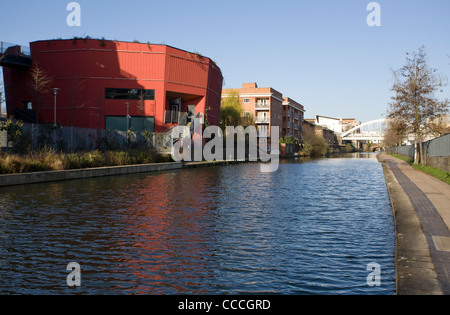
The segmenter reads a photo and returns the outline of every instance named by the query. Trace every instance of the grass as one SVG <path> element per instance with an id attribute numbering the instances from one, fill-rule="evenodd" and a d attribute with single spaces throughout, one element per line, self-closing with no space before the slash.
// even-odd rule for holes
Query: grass
<path id="1" fill-rule="evenodd" d="M 158 154 L 153 150 L 149 149 L 121 151 L 108 151 L 104 152 L 100 151 L 85 152 L 72 154 L 59 153 L 51 149 L 41 149 L 41 150 L 22 155 L 14 154 L 1 154 L 0 159 L 0 174 L 12 174 L 36 172 L 49 171 L 55 171 L 79 169 L 90 168 L 116 166 L 120 166 L 166 162 L 172 162 L 171 156 Z"/>
<path id="2" fill-rule="evenodd" d="M 394 157 L 402 160 L 408 163 L 414 168 L 425 173 L 435 177 L 446 183 L 450 185 L 450 173 L 443 171 L 439 169 L 428 166 L 414 165 L 414 161 L 397 154 L 389 154 Z"/>

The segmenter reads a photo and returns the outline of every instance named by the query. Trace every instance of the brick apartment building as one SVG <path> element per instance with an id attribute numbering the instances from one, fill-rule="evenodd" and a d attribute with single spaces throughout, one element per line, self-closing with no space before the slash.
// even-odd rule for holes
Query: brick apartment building
<path id="1" fill-rule="evenodd" d="M 304 106 L 297 102 L 285 96 L 283 104 L 283 127 L 282 131 L 283 137 L 290 136 L 294 136 L 297 140 L 302 141 L 302 123 L 304 119 Z"/>
<path id="2" fill-rule="evenodd" d="M 291 135 L 295 136 L 296 140 L 301 140 L 301 123 L 304 117 L 304 107 L 300 104 L 290 98 L 284 97 L 282 93 L 270 87 L 258 87 L 257 83 L 244 83 L 241 89 L 224 89 L 222 92 L 222 98 L 228 97 L 231 93 L 236 92 L 239 94 L 241 103 L 244 110 L 244 115 L 249 116 L 253 116 L 260 137 L 265 137 L 270 138 L 270 131 L 272 126 L 278 126 L 280 129 L 280 137 L 285 137 Z"/>

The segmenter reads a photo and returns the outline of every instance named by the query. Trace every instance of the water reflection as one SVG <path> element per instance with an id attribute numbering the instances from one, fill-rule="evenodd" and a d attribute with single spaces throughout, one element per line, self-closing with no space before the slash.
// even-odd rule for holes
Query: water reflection
<path id="1" fill-rule="evenodd" d="M 225 294 L 232 293 L 335 294 L 391 294 L 395 291 L 393 261 L 394 239 L 392 214 L 381 168 L 373 158 L 361 159 L 336 158 L 311 160 L 284 160 L 276 173 L 262 174 L 257 164 L 175 171 L 155 174 L 145 174 L 9 188 L 2 190 L 0 197 L 0 293 L 39 294 L 91 293 L 100 294 Z M 75 291 L 67 287 L 65 266 L 73 261 L 82 265 L 82 287 Z M 367 263 L 377 262 L 383 265 L 383 287 L 371 288 L 365 284 Z"/>

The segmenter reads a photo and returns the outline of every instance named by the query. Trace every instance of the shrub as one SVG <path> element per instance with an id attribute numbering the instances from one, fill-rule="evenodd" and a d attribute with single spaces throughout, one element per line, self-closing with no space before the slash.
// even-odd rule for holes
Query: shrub
<path id="1" fill-rule="evenodd" d="M 303 149 L 302 151 L 303 155 L 310 156 L 315 156 L 315 157 L 324 155 L 329 153 L 329 146 L 325 139 L 323 137 L 316 135 L 312 135 L 314 136 L 309 137 L 309 139 L 304 141 L 303 144 Z"/>
<path id="2" fill-rule="evenodd" d="M 64 160 L 63 158 L 63 163 L 64 169 L 68 170 L 69 169 L 78 169 L 82 168 L 81 164 L 81 160 L 79 155 L 77 154 L 66 154 Z"/>
<path id="3" fill-rule="evenodd" d="M 105 166 L 105 159 L 103 155 L 100 151 L 96 150 L 91 152 L 86 153 L 81 156 L 81 167 L 84 168 L 93 168 Z"/>
<path id="4" fill-rule="evenodd" d="M 120 166 L 129 164 L 131 160 L 129 155 L 127 152 L 121 151 L 108 151 L 106 152 L 105 153 L 105 161 L 106 165 L 111 166 Z"/>
<path id="5" fill-rule="evenodd" d="M 355 148 L 354 147 L 351 143 L 347 143 L 345 146 L 345 151 L 346 153 L 350 153 L 354 152 Z"/>

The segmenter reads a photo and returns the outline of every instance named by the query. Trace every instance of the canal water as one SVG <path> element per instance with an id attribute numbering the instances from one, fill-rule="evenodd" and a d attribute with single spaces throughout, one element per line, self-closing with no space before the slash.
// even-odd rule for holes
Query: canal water
<path id="1" fill-rule="evenodd" d="M 338 158 L 311 160 L 287 160 L 282 162 L 278 172 L 263 175 L 258 164 L 247 164 L 93 179 L 14 187 L 0 189 L 0 294 L 268 294 L 305 295 L 340 294 L 344 295 L 363 294 L 395 295 L 395 278 L 394 261 L 395 239 L 393 217 L 382 168 L 373 155 L 359 155 L 352 158 Z M 81 287 L 68 287 L 66 266 L 73 261 L 81 265 Z M 372 263 L 380 264 L 379 286 L 370 286 L 367 279 L 373 270 L 367 267 Z"/>

